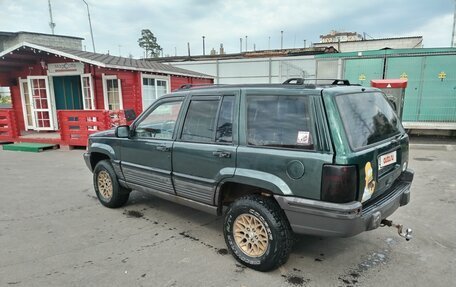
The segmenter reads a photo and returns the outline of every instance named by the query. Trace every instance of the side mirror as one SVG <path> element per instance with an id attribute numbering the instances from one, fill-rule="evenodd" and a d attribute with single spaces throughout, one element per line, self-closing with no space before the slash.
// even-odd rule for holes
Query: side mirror
<path id="1" fill-rule="evenodd" d="M 119 138 L 128 138 L 130 134 L 130 127 L 127 125 L 122 125 L 117 127 L 116 126 L 115 132 L 115 136 Z"/>

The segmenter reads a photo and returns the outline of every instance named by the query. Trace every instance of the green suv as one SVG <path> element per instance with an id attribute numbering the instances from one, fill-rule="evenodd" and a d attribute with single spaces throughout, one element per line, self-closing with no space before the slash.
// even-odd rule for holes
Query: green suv
<path id="1" fill-rule="evenodd" d="M 272 85 L 231 85 L 184 88 L 159 98 L 129 126 L 120 126 L 115 129 L 94 134 L 89 139 L 88 153 L 83 154 L 87 165 L 93 172 L 93 181 L 96 194 L 103 205 L 111 208 L 120 207 L 126 203 L 132 190 L 143 191 L 174 202 L 218 215 L 224 214 L 224 235 L 227 246 L 237 260 L 247 266 L 260 271 L 271 270 L 286 262 L 292 247 L 294 233 L 322 236 L 348 237 L 376 228 L 399 207 L 409 203 L 413 171 L 408 169 L 409 139 L 394 111 L 382 92 L 377 89 L 350 85 L 343 81 L 324 86 L 309 85 L 300 82 Z"/>

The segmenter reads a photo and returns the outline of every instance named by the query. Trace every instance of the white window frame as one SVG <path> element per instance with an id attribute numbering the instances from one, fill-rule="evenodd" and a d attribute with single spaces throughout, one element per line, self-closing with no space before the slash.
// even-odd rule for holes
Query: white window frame
<path id="1" fill-rule="evenodd" d="M 166 81 L 167 94 L 168 93 L 170 93 L 170 76 L 162 76 L 158 75 L 141 73 L 141 98 L 143 109 L 144 111 L 147 107 L 145 106 L 144 97 L 144 86 L 143 82 L 144 78 L 148 79 L 152 79 L 157 80 Z M 157 88 L 155 88 L 155 100 L 159 99 L 158 98 L 157 92 Z"/>
<path id="2" fill-rule="evenodd" d="M 83 109 L 85 110 L 89 110 L 86 105 L 85 100 L 86 100 L 84 96 L 84 78 L 88 78 L 89 80 L 89 84 L 90 100 L 92 108 L 91 110 L 95 110 L 94 91 L 92 75 L 89 73 L 85 73 L 87 74 L 82 74 L 80 75 L 81 79 L 81 89 L 82 95 Z"/>
<path id="3" fill-rule="evenodd" d="M 18 79 L 20 90 L 21 97 L 21 101 L 23 112 L 24 121 L 25 129 L 26 131 L 34 129 L 35 125 L 34 121 L 33 108 L 30 94 L 28 95 L 29 99 L 28 104 L 26 101 L 25 97 L 25 93 L 29 94 L 28 83 L 29 85 L 27 78 L 23 79 L 19 77 Z M 27 104 L 30 105 L 30 109 L 31 123 L 29 123 L 28 118 L 26 106 Z M 27 85 L 27 90 L 24 89 L 23 84 L 26 83 Z"/>
<path id="4" fill-rule="evenodd" d="M 107 80 L 116 80 L 118 81 L 119 93 L 119 104 L 120 110 L 123 110 L 123 98 L 122 93 L 121 80 L 116 77 L 118 76 L 114 75 L 108 75 L 102 74 L 103 90 L 104 102 L 104 106 L 105 110 L 109 110 L 108 96 L 107 89 Z"/>
<path id="5" fill-rule="evenodd" d="M 55 120 L 55 111 L 54 113 L 55 108 L 52 103 L 51 98 L 49 82 L 48 76 L 27 76 L 29 94 L 32 104 L 32 110 L 34 130 L 56 130 Z M 43 108 L 39 109 L 35 107 L 35 103 L 33 99 L 33 80 L 44 80 L 45 87 L 44 88 L 46 91 L 46 100 L 49 108 Z M 49 115 L 49 127 L 39 127 L 39 124 L 37 122 L 37 112 L 47 112 Z"/>

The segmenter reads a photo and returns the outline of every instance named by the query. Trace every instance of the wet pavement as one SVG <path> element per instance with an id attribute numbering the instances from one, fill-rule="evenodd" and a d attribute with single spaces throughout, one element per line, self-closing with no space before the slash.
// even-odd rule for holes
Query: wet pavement
<path id="1" fill-rule="evenodd" d="M 456 276 L 456 147 L 451 145 L 424 146 L 420 143 L 411 147 L 410 166 L 416 173 L 412 188 L 411 203 L 401 208 L 390 218 L 414 229 L 414 239 L 408 243 L 391 228 L 382 228 L 350 238 L 324 238 L 300 236 L 287 263 L 275 271 L 264 273 L 253 271 L 237 263 L 227 250 L 222 233 L 222 219 L 139 192 L 133 192 L 126 206 L 118 209 L 104 208 L 99 204 L 92 187 L 92 176 L 83 163 L 81 150 L 32 153 L 0 151 L 0 286 L 345 286 L 454 286 Z"/>

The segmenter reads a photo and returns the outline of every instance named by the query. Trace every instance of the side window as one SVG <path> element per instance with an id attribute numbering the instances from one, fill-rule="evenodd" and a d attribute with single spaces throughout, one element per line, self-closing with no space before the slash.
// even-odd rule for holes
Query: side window
<path id="1" fill-rule="evenodd" d="M 217 112 L 219 104 L 219 100 L 192 100 L 190 103 L 183 127 L 181 139 L 185 141 L 198 142 L 214 142 L 215 134 L 215 125 Z"/>
<path id="2" fill-rule="evenodd" d="M 223 143 L 232 143 L 232 128 L 234 113 L 234 108 L 235 96 L 224 96 L 220 110 L 217 124 L 216 135 L 216 142 Z"/>
<path id="3" fill-rule="evenodd" d="M 247 101 L 247 110 L 248 145 L 290 148 L 314 150 L 313 139 L 314 134 L 313 129 L 313 121 L 311 117 L 309 106 L 310 102 L 308 96 L 248 96 Z"/>
<path id="4" fill-rule="evenodd" d="M 135 130 L 135 136 L 141 138 L 171 139 L 173 135 L 175 124 L 177 120 L 182 103 L 182 101 L 175 101 L 171 102 L 166 102 L 158 106 L 145 118 L 138 124 Z"/>

